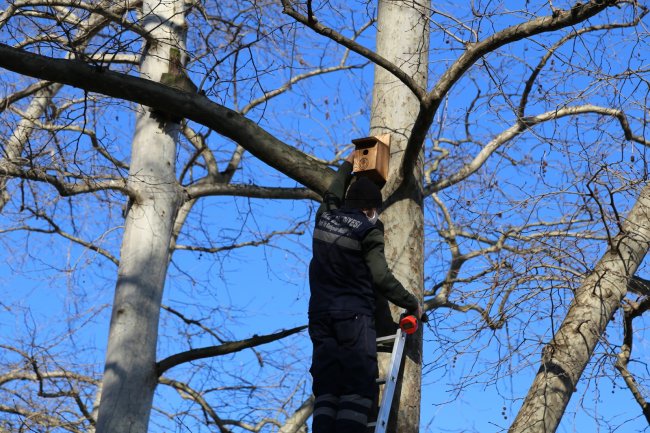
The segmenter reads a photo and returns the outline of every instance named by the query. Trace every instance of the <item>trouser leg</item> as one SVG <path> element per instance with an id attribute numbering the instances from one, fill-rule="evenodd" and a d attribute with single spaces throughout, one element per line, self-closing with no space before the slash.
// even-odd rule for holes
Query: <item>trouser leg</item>
<path id="1" fill-rule="evenodd" d="M 339 406 L 339 397 L 332 394 L 324 394 L 315 397 L 314 410 L 313 414 L 312 429 L 313 433 L 335 433 L 335 428 L 336 418 Z"/>
<path id="2" fill-rule="evenodd" d="M 339 401 L 339 385 L 341 374 L 341 370 L 337 355 L 338 345 L 331 327 L 331 321 L 328 316 L 310 318 L 309 332 L 313 345 L 312 365 L 310 369 L 313 380 L 313 391 L 315 399 L 312 427 L 313 433 L 335 433 L 335 424 Z"/>
<path id="3" fill-rule="evenodd" d="M 342 367 L 341 393 L 336 421 L 335 433 L 366 433 L 368 419 L 377 389 L 376 383 L 377 371 L 376 336 L 373 318 L 365 315 L 357 315 L 352 322 L 347 325 L 347 329 L 354 332 L 354 338 L 347 338 L 345 330 L 338 334 L 340 345 L 339 357 Z"/>
<path id="4" fill-rule="evenodd" d="M 376 392 L 377 365 L 376 348 L 376 334 L 372 317 L 348 312 L 338 312 L 319 317 L 310 317 L 309 332 L 314 346 L 311 371 L 313 379 L 313 391 L 316 398 L 313 419 L 313 433 L 366 433 L 368 418 Z"/>
<path id="5" fill-rule="evenodd" d="M 365 433 L 367 430 L 368 418 L 373 401 L 371 398 L 365 397 L 358 394 L 348 394 L 341 396 L 339 402 L 339 407 L 336 420 L 336 433 Z"/>

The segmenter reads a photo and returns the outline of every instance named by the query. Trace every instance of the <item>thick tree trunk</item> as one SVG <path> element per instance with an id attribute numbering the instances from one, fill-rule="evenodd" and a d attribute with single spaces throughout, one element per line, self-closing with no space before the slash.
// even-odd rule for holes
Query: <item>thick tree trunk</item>
<path id="1" fill-rule="evenodd" d="M 593 271 L 584 281 L 577 291 L 565 319 L 556 334 L 543 350 L 541 366 L 524 402 L 509 432 L 514 433 L 554 433 L 557 428 L 580 377 L 593 353 L 595 347 L 627 291 L 627 284 L 650 247 L 650 185 L 643 189 L 637 202 L 622 225 L 620 233 L 611 241 L 609 249 L 600 260 Z"/>
<path id="2" fill-rule="evenodd" d="M 131 203 L 127 213 L 112 315 L 97 427 L 97 433 L 146 433 L 157 379 L 156 364 L 156 352 L 161 299 L 170 256 L 170 244 L 175 217 L 181 201 L 175 173 L 176 143 L 180 128 L 178 123 L 165 118 L 164 114 L 153 115 L 149 108 L 141 106 L 137 115 L 128 186 L 137 194 L 137 199 Z M 160 81 L 161 75 L 170 71 L 170 49 L 177 55 L 184 52 L 183 29 L 185 24 L 183 0 L 145 0 L 143 7 L 144 24 L 156 42 L 150 43 L 143 56 L 140 74 L 154 81 Z"/>
<path id="3" fill-rule="evenodd" d="M 421 299 L 423 295 L 423 248 L 422 167 L 421 157 L 410 179 L 401 179 L 400 166 L 407 140 L 421 104 L 410 90 L 393 76 L 380 67 L 376 67 L 375 72 L 371 120 L 371 135 L 378 135 L 387 133 L 391 134 L 391 158 L 388 182 L 383 190 L 385 198 L 392 195 L 391 202 L 380 218 L 385 223 L 386 255 L 394 273 L 403 285 Z M 426 89 L 427 77 L 428 47 L 429 34 L 426 7 L 400 1 L 381 0 L 378 6 L 377 41 L 377 52 L 413 77 L 419 85 Z M 393 404 L 392 420 L 388 430 L 403 433 L 415 433 L 419 431 L 422 348 L 422 331 L 408 338 L 402 376 L 395 398 L 400 404 Z M 401 182 L 407 182 L 409 186 L 396 195 L 395 191 Z M 384 372 L 388 357 L 380 357 L 380 370 Z"/>

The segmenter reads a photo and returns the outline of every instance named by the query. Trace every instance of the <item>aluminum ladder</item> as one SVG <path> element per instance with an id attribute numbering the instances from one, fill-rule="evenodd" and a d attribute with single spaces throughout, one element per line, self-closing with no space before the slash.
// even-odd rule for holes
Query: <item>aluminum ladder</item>
<path id="1" fill-rule="evenodd" d="M 381 346 L 393 343 L 393 347 L 387 375 L 384 380 L 378 380 L 378 383 L 384 384 L 384 387 L 376 422 L 372 422 L 368 424 L 368 428 L 375 427 L 374 433 L 385 433 L 387 428 L 392 402 L 396 387 L 401 364 L 403 357 L 403 353 L 407 334 L 398 326 L 396 334 L 378 338 L 377 345 Z"/>

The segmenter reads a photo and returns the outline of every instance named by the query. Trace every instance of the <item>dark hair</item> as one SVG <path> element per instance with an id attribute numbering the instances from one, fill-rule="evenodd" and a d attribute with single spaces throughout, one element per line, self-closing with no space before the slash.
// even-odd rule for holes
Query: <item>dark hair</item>
<path id="1" fill-rule="evenodd" d="M 381 207 L 382 201 L 381 191 L 378 185 L 366 177 L 359 177 L 348 189 L 345 199 L 345 207 L 356 209 L 377 208 Z"/>

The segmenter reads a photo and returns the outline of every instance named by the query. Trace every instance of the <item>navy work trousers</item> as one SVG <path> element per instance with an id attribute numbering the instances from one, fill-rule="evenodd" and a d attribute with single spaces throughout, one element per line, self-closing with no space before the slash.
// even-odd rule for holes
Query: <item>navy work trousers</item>
<path id="1" fill-rule="evenodd" d="M 377 392 L 376 380 L 378 371 L 377 364 L 376 335 L 373 317 L 353 312 L 337 311 L 309 315 L 309 332 L 313 345 L 312 365 L 310 371 L 313 378 L 313 392 L 315 396 L 315 402 L 312 427 L 313 433 L 365 433 L 369 414 Z"/>

